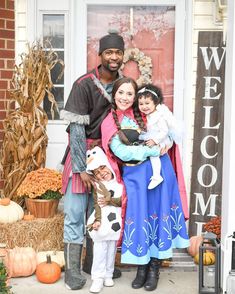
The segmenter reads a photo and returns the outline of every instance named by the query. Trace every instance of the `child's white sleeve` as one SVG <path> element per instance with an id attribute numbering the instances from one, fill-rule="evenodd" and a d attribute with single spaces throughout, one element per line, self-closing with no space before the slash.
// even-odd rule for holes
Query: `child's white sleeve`
<path id="1" fill-rule="evenodd" d="M 141 133 L 139 137 L 140 140 L 142 140 L 146 141 L 151 139 L 157 144 L 159 144 L 163 142 L 168 136 L 169 131 L 167 121 L 162 117 L 158 119 L 154 127 L 152 124 L 151 129 L 150 129 L 146 132 Z"/>

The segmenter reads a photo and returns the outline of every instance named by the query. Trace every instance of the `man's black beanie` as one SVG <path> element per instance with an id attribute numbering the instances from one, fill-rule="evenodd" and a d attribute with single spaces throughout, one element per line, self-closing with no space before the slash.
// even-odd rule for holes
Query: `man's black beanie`
<path id="1" fill-rule="evenodd" d="M 115 32 L 114 32 L 109 33 L 109 34 L 102 37 L 99 42 L 99 53 L 97 54 L 101 55 L 104 50 L 112 48 L 118 49 L 124 52 L 124 41 L 122 37 Z"/>

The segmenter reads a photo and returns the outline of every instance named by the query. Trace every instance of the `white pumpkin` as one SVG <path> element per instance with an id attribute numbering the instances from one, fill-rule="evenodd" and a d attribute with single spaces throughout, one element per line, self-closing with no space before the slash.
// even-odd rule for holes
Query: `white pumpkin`
<path id="1" fill-rule="evenodd" d="M 37 264 L 44 262 L 47 260 L 47 257 L 45 256 L 49 255 L 51 256 L 51 260 L 57 263 L 62 269 L 65 266 L 64 251 L 41 251 L 37 253 Z"/>
<path id="2" fill-rule="evenodd" d="M 11 200 L 9 205 L 1 205 L 0 203 L 0 223 L 13 223 L 17 221 L 22 219 L 24 215 L 24 211 L 23 211 L 22 207 L 15 202 Z"/>
<path id="3" fill-rule="evenodd" d="M 14 248 L 9 250 L 8 253 L 8 257 L 7 266 L 9 273 L 9 277 L 18 277 L 29 276 L 33 274 L 35 272 L 37 263 L 36 262 L 36 253 L 34 249 L 30 247 L 17 247 L 17 246 Z"/>

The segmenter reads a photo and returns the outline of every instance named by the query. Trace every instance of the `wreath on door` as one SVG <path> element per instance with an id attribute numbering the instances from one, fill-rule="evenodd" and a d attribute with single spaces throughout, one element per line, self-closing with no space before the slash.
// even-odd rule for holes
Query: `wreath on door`
<path id="1" fill-rule="evenodd" d="M 145 84 L 152 83 L 152 61 L 150 57 L 145 55 L 144 53 L 137 48 L 127 48 L 124 53 L 123 64 L 122 69 L 123 69 L 126 63 L 131 60 L 136 62 L 138 66 L 139 72 L 140 70 L 140 75 L 136 82 L 137 82 L 138 86 L 141 86 Z"/>

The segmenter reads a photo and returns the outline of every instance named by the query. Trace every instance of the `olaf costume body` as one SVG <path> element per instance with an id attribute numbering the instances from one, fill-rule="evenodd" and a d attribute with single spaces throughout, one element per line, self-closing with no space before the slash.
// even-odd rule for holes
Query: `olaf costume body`
<path id="1" fill-rule="evenodd" d="M 176 119 L 173 114 L 165 104 L 158 104 L 156 107 L 156 111 L 146 116 L 147 120 L 147 132 L 140 135 L 139 139 L 146 141 L 152 139 L 156 144 L 160 146 L 160 148 L 164 148 L 167 146 L 171 146 L 173 140 L 177 144 L 181 140 L 182 136 L 182 127 Z M 150 157 L 151 165 L 152 165 L 153 173 L 148 189 L 153 189 L 163 181 L 161 174 L 161 162 L 159 157 Z"/>
<path id="2" fill-rule="evenodd" d="M 121 205 L 121 198 L 123 191 L 123 184 L 118 183 L 114 172 L 104 152 L 100 147 L 97 146 L 92 149 L 87 151 L 86 155 L 87 167 L 87 173 L 93 174 L 93 171 L 101 166 L 105 166 L 109 168 L 113 175 L 113 178 L 109 181 L 101 181 L 96 183 L 97 189 L 94 194 L 94 210 L 88 219 L 87 223 L 87 227 L 92 227 L 93 222 L 99 221 L 101 224 L 97 231 L 93 229 L 88 231 L 94 243 L 93 250 L 93 260 L 91 272 L 91 277 L 93 281 L 99 279 L 105 280 L 110 278 L 111 279 L 113 275 L 117 245 L 117 241 L 120 237 L 122 220 L 121 217 L 121 207 L 116 207 Z M 106 197 L 107 191 L 110 198 L 110 204 L 102 207 L 98 205 L 97 200 L 101 197 Z"/>

